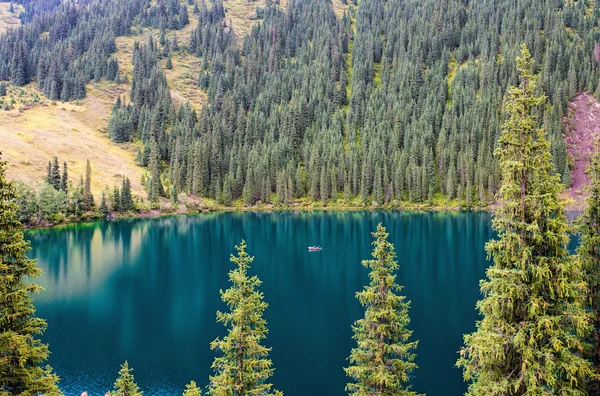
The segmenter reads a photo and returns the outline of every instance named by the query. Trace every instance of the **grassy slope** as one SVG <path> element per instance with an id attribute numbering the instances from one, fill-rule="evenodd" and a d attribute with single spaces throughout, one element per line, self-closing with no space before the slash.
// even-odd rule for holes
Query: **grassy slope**
<path id="1" fill-rule="evenodd" d="M 75 183 L 84 172 L 86 161 L 89 157 L 93 170 L 93 191 L 97 196 L 105 185 L 111 187 L 121 182 L 121 176 L 128 176 L 131 180 L 134 193 L 141 193 L 142 189 L 139 183 L 142 169 L 134 164 L 133 150 L 112 144 L 101 128 L 106 125 L 113 100 L 100 92 L 98 88 L 89 85 L 90 94 L 86 99 L 75 103 L 65 103 L 45 101 L 25 111 L 19 111 L 18 106 L 9 111 L 0 111 L 0 140 L 2 144 L 3 157 L 8 161 L 7 175 L 10 179 L 21 180 L 32 186 L 38 185 L 43 179 L 48 160 L 56 154 L 60 161 L 66 160 L 69 167 L 70 179 Z M 25 91 L 34 89 L 28 86 Z"/>
<path id="2" fill-rule="evenodd" d="M 9 13 L 10 2 L 0 2 L 0 34 L 12 27 L 16 27 L 20 25 L 20 21 L 18 18 L 19 13 L 24 10 L 23 6 L 18 4 L 13 4 L 14 13 Z"/>
<path id="3" fill-rule="evenodd" d="M 45 174 L 48 160 L 57 154 L 60 161 L 67 160 L 69 167 L 70 179 L 76 184 L 80 174 L 84 173 L 85 161 L 89 157 L 93 170 L 93 192 L 98 197 L 105 185 L 111 188 L 120 182 L 121 175 L 129 177 L 132 183 L 134 194 L 145 197 L 140 181 L 143 169 L 135 165 L 134 160 L 136 148 L 133 144 L 125 145 L 114 145 L 105 134 L 112 105 L 119 95 L 128 96 L 130 85 L 101 82 L 89 84 L 86 99 L 70 103 L 52 102 L 44 99 L 33 83 L 23 89 L 9 88 L 9 95 L 5 102 L 14 97 L 14 108 L 8 111 L 0 110 L 0 138 L 4 159 L 9 162 L 8 177 L 15 180 L 21 180 L 34 187 L 41 183 Z M 174 54 L 172 58 L 173 70 L 165 70 L 172 96 L 176 103 L 183 104 L 189 101 L 194 108 L 200 109 L 207 95 L 195 85 L 201 60 L 189 54 Z M 263 3 L 243 0 L 225 0 L 226 20 L 230 21 L 240 37 L 249 31 L 255 22 L 254 18 L 256 6 Z M 131 81 L 133 42 L 145 42 L 150 34 L 158 41 L 159 33 L 158 29 L 143 29 L 141 34 L 116 38 L 117 50 L 115 56 L 119 63 L 120 73 Z M 176 34 L 180 45 L 189 42 L 189 32 L 196 27 L 197 19 L 189 7 L 190 23 L 181 31 L 169 32 L 165 35 L 171 39 Z M 15 22 L 14 16 L 7 12 L 10 3 L 0 3 L 0 31 Z M 333 0 L 336 13 L 340 18 L 347 6 L 342 5 L 340 0 Z M 287 0 L 281 0 L 282 8 L 287 4 Z"/>

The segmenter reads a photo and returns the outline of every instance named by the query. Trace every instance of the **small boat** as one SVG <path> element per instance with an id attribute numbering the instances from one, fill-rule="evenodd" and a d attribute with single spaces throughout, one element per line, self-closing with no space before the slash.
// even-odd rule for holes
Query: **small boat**
<path id="1" fill-rule="evenodd" d="M 320 251 L 323 249 L 319 246 L 309 246 L 308 249 L 309 252 L 313 252 Z"/>

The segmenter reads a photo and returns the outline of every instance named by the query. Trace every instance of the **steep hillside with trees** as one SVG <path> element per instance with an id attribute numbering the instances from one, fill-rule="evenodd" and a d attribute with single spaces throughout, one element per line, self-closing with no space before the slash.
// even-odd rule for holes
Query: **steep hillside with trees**
<path id="1" fill-rule="evenodd" d="M 570 102 L 581 92 L 598 93 L 599 3 L 588 0 L 573 2 L 555 1 L 372 0 L 351 4 L 306 0 L 247 4 L 245 20 L 254 27 L 244 33 L 239 3 L 229 0 L 149 3 L 142 0 L 126 0 L 125 12 L 114 13 L 117 3 L 89 1 L 76 8 L 63 5 L 36 9 L 22 28 L 0 36 L 0 78 L 18 86 L 33 80 L 49 99 L 72 100 L 87 95 L 86 83 L 117 79 L 119 88 L 106 130 L 114 143 L 137 146 L 136 163 L 149 169 L 143 184 L 150 199 L 158 207 L 161 197 L 176 197 L 182 193 L 213 199 L 222 204 L 288 203 L 300 199 L 320 204 L 371 205 L 410 203 L 480 206 L 493 202 L 499 186 L 500 169 L 493 155 L 503 117 L 500 111 L 507 86 L 516 84 L 515 58 L 523 42 L 530 48 L 548 103 L 536 109 L 550 137 L 553 165 L 566 187 L 572 184 L 563 130 Z"/>

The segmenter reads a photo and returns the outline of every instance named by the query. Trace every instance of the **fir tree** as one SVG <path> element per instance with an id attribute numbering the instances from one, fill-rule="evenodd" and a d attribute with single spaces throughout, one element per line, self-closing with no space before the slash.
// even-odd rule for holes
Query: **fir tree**
<path id="1" fill-rule="evenodd" d="M 115 382 L 113 391 L 109 392 L 108 396 L 142 396 L 143 394 L 135 382 L 134 377 L 132 373 L 133 369 L 129 368 L 128 362 L 126 361 L 121 367 L 119 371 L 119 376 Z"/>
<path id="2" fill-rule="evenodd" d="M 46 171 L 46 182 L 51 185 L 52 185 L 52 165 L 51 161 L 48 161 L 48 163 Z"/>
<path id="3" fill-rule="evenodd" d="M 30 246 L 24 239 L 18 217 L 17 197 L 14 185 L 5 179 L 6 162 L 0 160 L 0 394 L 24 396 L 41 394 L 54 396 L 63 394 L 57 388 L 58 378 L 49 366 L 42 367 L 49 354 L 48 345 L 42 343 L 38 338 L 45 330 L 47 326 L 46 321 L 35 316 L 35 309 L 31 295 L 40 291 L 40 286 L 28 282 L 42 272 L 36 265 L 36 261 L 28 259 L 26 254 Z"/>
<path id="4" fill-rule="evenodd" d="M 105 192 L 103 191 L 101 195 L 101 200 L 100 205 L 98 208 L 99 213 L 103 215 L 105 218 L 109 213 L 109 209 L 106 200 Z"/>
<path id="5" fill-rule="evenodd" d="M 68 172 L 67 163 L 65 160 L 63 163 L 63 171 L 61 180 L 60 189 L 66 193 L 68 193 Z"/>
<path id="6" fill-rule="evenodd" d="M 164 191 L 160 177 L 161 173 L 161 165 L 159 149 L 157 144 L 154 140 L 151 144 L 149 163 L 150 173 L 151 171 L 150 189 L 148 193 L 148 198 L 154 205 L 158 204 L 160 196 L 164 195 Z"/>
<path id="7" fill-rule="evenodd" d="M 403 288 L 395 282 L 396 276 L 392 274 L 399 267 L 395 259 L 394 247 L 388 240 L 389 235 L 380 223 L 373 235 L 374 239 L 373 260 L 365 260 L 362 264 L 371 270 L 369 275 L 371 282 L 362 292 L 357 292 L 356 297 L 365 309 L 365 316 L 354 324 L 353 329 L 357 347 L 353 349 L 349 358 L 351 365 L 345 369 L 347 375 L 355 381 L 347 384 L 346 389 L 351 395 L 416 395 L 406 384 L 409 380 L 409 374 L 417 367 L 414 361 L 417 341 L 408 341 L 413 332 L 407 328 L 410 321 L 408 314 L 410 303 L 405 297 L 395 294 Z"/>
<path id="8" fill-rule="evenodd" d="M 183 396 L 201 396 L 202 394 L 201 389 L 197 386 L 195 381 L 191 381 L 191 382 L 187 384 L 185 389 L 183 393 Z"/>
<path id="9" fill-rule="evenodd" d="M 87 159 L 86 164 L 86 172 L 85 181 L 83 187 L 83 204 L 85 210 L 89 210 L 93 207 L 94 203 L 93 197 L 91 191 L 91 173 L 92 175 L 91 165 L 89 159 Z"/>
<path id="10" fill-rule="evenodd" d="M 587 289 L 587 295 L 585 301 L 585 307 L 592 315 L 592 324 L 593 328 L 588 340 L 588 347 L 585 352 L 585 356 L 592 364 L 596 377 L 591 379 L 587 387 L 588 395 L 600 395 L 600 264 L 600 149 L 597 143 L 588 168 L 588 175 L 590 179 L 588 190 L 587 205 L 583 214 L 579 217 L 577 229 L 581 236 L 580 244 L 577 249 L 578 258 L 586 279 Z"/>
<path id="11" fill-rule="evenodd" d="M 584 395 L 583 380 L 591 374 L 590 364 L 580 355 L 583 348 L 582 338 L 588 331 L 588 316 L 581 305 L 583 279 L 579 265 L 569 256 L 566 246 L 569 240 L 570 229 L 564 213 L 564 205 L 557 196 L 561 188 L 560 175 L 554 175 L 546 132 L 538 126 L 534 110 L 545 102 L 545 96 L 536 97 L 536 78 L 531 71 L 533 62 L 527 48 L 523 44 L 521 56 L 516 60 L 521 86 L 509 88 L 506 106 L 507 118 L 503 126 L 496 155 L 499 159 L 502 172 L 502 183 L 499 195 L 501 205 L 493 221 L 493 227 L 499 234 L 498 239 L 488 242 L 485 249 L 495 262 L 486 272 L 487 280 L 481 281 L 481 290 L 485 297 L 476 305 L 482 317 L 475 332 L 464 337 L 465 344 L 457 365 L 464 369 L 464 378 L 471 382 L 468 393 L 472 395 L 505 395 L 540 394 Z"/>
<path id="12" fill-rule="evenodd" d="M 232 285 L 228 290 L 220 292 L 222 301 L 228 306 L 229 312 L 217 312 L 217 321 L 223 323 L 228 329 L 228 334 L 222 339 L 218 338 L 211 343 L 211 349 L 218 351 L 218 355 L 214 360 L 212 365 L 215 375 L 210 377 L 210 383 L 208 387 L 208 393 L 215 396 L 234 395 L 268 395 L 272 394 L 281 395 L 281 392 L 271 390 L 272 384 L 267 382 L 273 373 L 272 361 L 267 357 L 271 349 L 261 345 L 261 341 L 266 338 L 268 332 L 263 314 L 268 305 L 263 299 L 263 294 L 257 290 L 262 282 L 255 276 L 249 277 L 247 272 L 254 258 L 249 256 L 246 251 L 246 244 L 243 240 L 240 245 L 236 246 L 237 256 L 232 255 L 230 259 L 237 267 L 229 272 L 229 278 Z"/>
<path id="13" fill-rule="evenodd" d="M 57 157 L 55 156 L 54 158 L 52 167 L 51 172 L 51 176 L 50 183 L 56 190 L 60 190 L 61 184 L 61 178 L 59 164 Z"/>
<path id="14" fill-rule="evenodd" d="M 117 186 L 115 186 L 113 190 L 113 211 L 118 213 L 122 211 L 121 203 L 122 201 L 121 194 Z"/>
<path id="15" fill-rule="evenodd" d="M 134 209 L 134 205 L 131 193 L 131 184 L 128 178 L 124 178 L 122 182 L 121 194 L 120 199 L 121 197 L 121 209 L 126 212 L 126 211 L 130 211 Z"/>

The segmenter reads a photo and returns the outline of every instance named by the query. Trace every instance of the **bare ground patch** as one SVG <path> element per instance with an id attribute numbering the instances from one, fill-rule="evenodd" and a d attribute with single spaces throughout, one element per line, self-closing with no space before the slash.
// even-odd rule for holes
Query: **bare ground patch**
<path id="1" fill-rule="evenodd" d="M 9 11 L 11 2 L 0 2 L 0 34 L 11 28 L 17 28 L 21 23 L 18 16 L 24 9 L 23 5 L 17 4 L 13 4 L 13 11 L 12 13 Z"/>
<path id="2" fill-rule="evenodd" d="M 588 178 L 585 171 L 589 163 L 591 153 L 592 153 L 595 139 L 600 136 L 600 103 L 592 96 L 586 93 L 582 93 L 577 96 L 570 106 L 570 116 L 568 117 L 565 137 L 565 141 L 567 145 L 567 152 L 574 164 L 572 171 L 571 169 L 572 187 L 569 189 L 568 196 L 575 201 L 573 206 L 578 209 L 582 206 L 585 199 L 585 188 L 588 183 Z"/>

